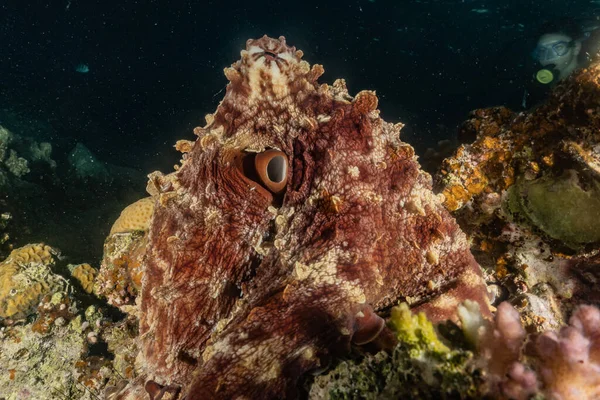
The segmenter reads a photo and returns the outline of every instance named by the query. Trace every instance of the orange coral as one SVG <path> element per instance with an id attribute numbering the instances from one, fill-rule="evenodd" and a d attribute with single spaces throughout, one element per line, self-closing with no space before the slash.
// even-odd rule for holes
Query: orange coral
<path id="1" fill-rule="evenodd" d="M 7 259 L 0 264 L 0 318 L 23 318 L 35 311 L 35 308 L 42 297 L 66 286 L 64 279 L 52 273 L 51 268 L 54 264 L 53 249 L 45 244 L 32 244 L 13 250 Z"/>
<path id="2" fill-rule="evenodd" d="M 126 207 L 121 213 L 119 217 L 112 226 L 110 233 L 111 235 L 117 233 L 134 231 L 138 230 L 147 232 L 149 223 L 154 207 L 154 199 L 151 197 L 147 197 L 139 200 Z"/>

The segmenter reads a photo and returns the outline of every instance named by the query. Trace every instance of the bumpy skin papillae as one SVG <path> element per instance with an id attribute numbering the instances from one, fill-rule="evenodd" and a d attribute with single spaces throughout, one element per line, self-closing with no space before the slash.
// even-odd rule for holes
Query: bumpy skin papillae
<path id="1" fill-rule="evenodd" d="M 380 310 L 402 299 L 421 307 L 437 320 L 453 315 L 456 302 L 474 296 L 487 309 L 486 292 L 465 236 L 431 191 L 431 178 L 420 170 L 412 148 L 399 140 L 400 127 L 380 120 L 375 93 L 364 90 L 352 99 L 341 79 L 330 86 L 316 83 L 324 69 L 301 60 L 302 53 L 286 45 L 284 38 L 264 38 L 249 41 L 240 61 L 224 71 L 231 84 L 215 114 L 207 116 L 207 126 L 195 129 L 199 137 L 190 147 L 178 171 L 166 176 L 154 175 L 156 206 L 151 224 L 141 299 L 141 362 L 145 365 L 148 378 L 165 385 L 180 384 L 187 399 L 293 398 L 298 378 L 308 370 L 322 366 L 329 355 L 346 349 L 355 334 L 363 340 L 380 328 L 370 309 Z M 282 197 L 277 198 L 239 167 L 245 154 L 269 149 L 281 150 L 288 156 L 287 186 Z"/>

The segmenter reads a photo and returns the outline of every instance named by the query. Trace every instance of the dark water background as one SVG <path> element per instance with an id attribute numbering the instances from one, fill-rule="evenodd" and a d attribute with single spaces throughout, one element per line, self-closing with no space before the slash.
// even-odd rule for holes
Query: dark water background
<path id="1" fill-rule="evenodd" d="M 529 79 L 525 67 L 535 39 L 534 33 L 543 22 L 564 16 L 587 17 L 600 13 L 600 1 L 483 0 L 313 1 L 288 2 L 270 1 L 140 1 L 56 0 L 44 2 L 3 0 L 0 5 L 0 109 L 9 107 L 34 120 L 46 121 L 52 128 L 37 139 L 53 142 L 56 156 L 69 151 L 77 141 L 85 145 L 103 161 L 148 173 L 154 170 L 171 171 L 179 157 L 171 147 L 177 139 L 193 139 L 192 127 L 203 124 L 204 115 L 215 110 L 227 82 L 221 70 L 238 59 L 247 38 L 284 35 L 289 43 L 304 51 L 307 62 L 323 64 L 326 71 L 322 83 L 345 77 L 352 94 L 364 89 L 376 89 L 383 118 L 391 122 L 401 121 L 407 124 L 402 138 L 421 151 L 455 135 L 455 128 L 472 109 L 503 104 L 518 107 L 525 82 Z M 84 75 L 74 70 L 78 63 L 88 64 L 90 71 Z"/>

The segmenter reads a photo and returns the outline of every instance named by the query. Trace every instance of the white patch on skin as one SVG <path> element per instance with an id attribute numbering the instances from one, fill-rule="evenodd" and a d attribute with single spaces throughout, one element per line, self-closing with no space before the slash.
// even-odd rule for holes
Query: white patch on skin
<path id="1" fill-rule="evenodd" d="M 289 92 L 288 77 L 281 72 L 277 63 L 273 61 L 271 63 L 271 67 L 270 71 L 271 75 L 271 80 L 273 85 L 273 89 L 275 94 L 277 98 L 282 98 L 287 96 Z"/>
<path id="2" fill-rule="evenodd" d="M 290 53 L 286 52 L 285 52 L 278 54 L 279 58 L 280 58 L 288 62 L 289 63 L 295 63 L 296 61 L 295 57 Z"/>
<path id="3" fill-rule="evenodd" d="M 294 273 L 298 280 L 303 280 L 310 279 L 314 286 L 329 285 L 334 285 L 341 289 L 347 296 L 348 301 L 361 304 L 366 302 L 366 297 L 364 291 L 358 282 L 348 281 L 339 278 L 337 267 L 341 259 L 352 257 L 351 253 L 343 251 L 339 249 L 331 249 L 317 262 L 307 265 L 297 261 L 294 266 Z"/>
<path id="4" fill-rule="evenodd" d="M 254 103 L 254 100 L 258 98 L 262 98 L 262 92 L 260 86 L 262 79 L 260 76 L 260 72 L 265 69 L 265 60 L 262 56 L 255 61 L 253 61 L 248 71 L 247 70 L 248 83 L 251 89 L 251 92 L 248 101 L 250 103 Z"/>
<path id="5" fill-rule="evenodd" d="M 252 54 L 260 53 L 264 51 L 261 47 L 257 46 L 250 46 L 246 51 L 249 56 L 254 55 Z M 243 52 L 245 51 L 242 51 L 242 55 L 243 57 Z"/>
<path id="6" fill-rule="evenodd" d="M 250 95 L 248 100 L 250 104 L 257 99 L 264 99 L 265 97 L 261 90 L 261 71 L 264 71 L 271 83 L 276 100 L 286 97 L 289 93 L 289 82 L 293 80 L 295 74 L 290 74 L 293 69 L 287 67 L 285 72 L 281 70 L 277 62 L 273 61 L 267 64 L 265 56 L 258 56 L 256 60 L 253 55 L 264 53 L 263 49 L 257 46 L 251 46 L 247 52 L 249 59 L 249 67 L 245 74 L 248 78 L 248 83 L 251 89 Z M 287 52 L 277 53 L 277 58 L 289 64 L 287 65 L 297 64 L 297 61 L 293 54 Z"/>
<path id="7" fill-rule="evenodd" d="M 356 166 L 349 166 L 347 170 L 348 170 L 348 174 L 353 178 L 355 179 L 359 178 L 360 174 L 360 171 L 358 167 Z"/>

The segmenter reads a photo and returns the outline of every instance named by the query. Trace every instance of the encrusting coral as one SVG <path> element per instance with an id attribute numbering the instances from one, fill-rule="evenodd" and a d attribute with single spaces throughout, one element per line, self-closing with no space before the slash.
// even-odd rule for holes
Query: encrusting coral
<path id="1" fill-rule="evenodd" d="M 104 254 L 98 276 L 95 282 L 94 292 L 107 298 L 108 303 L 126 312 L 135 313 L 135 301 L 140 291 L 143 274 L 143 265 L 142 260 L 147 242 L 147 232 L 135 230 L 128 232 L 122 232 L 109 236 L 104 245 Z"/>

